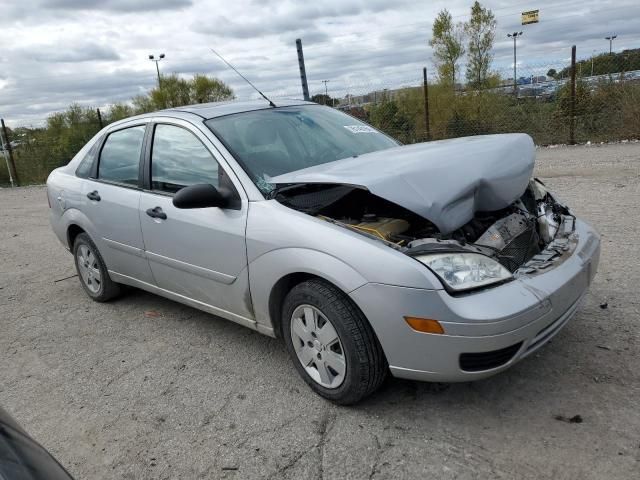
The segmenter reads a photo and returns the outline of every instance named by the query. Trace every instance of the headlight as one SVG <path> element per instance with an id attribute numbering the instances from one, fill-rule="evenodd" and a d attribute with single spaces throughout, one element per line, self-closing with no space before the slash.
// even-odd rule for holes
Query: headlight
<path id="1" fill-rule="evenodd" d="M 457 291 L 462 291 L 508 280 L 512 277 L 510 272 L 496 261 L 484 255 L 473 253 L 442 253 L 414 257 L 427 266 L 451 289 Z"/>

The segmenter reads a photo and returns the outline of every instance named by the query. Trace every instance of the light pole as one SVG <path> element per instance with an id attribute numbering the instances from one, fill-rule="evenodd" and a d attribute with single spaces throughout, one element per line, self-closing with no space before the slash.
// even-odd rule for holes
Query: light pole
<path id="1" fill-rule="evenodd" d="M 328 92 L 327 83 L 331 80 L 322 80 L 322 84 L 323 82 L 325 86 L 325 96 L 324 103 L 326 106 L 327 102 L 328 97 L 329 99 Z"/>
<path id="2" fill-rule="evenodd" d="M 591 77 L 593 77 L 594 73 L 594 64 L 595 50 L 592 51 L 591 66 Z"/>
<path id="3" fill-rule="evenodd" d="M 612 36 L 608 36 L 604 38 L 609 41 L 610 45 L 610 56 L 612 53 L 612 44 L 613 40 L 617 38 L 617 35 L 610 35 Z"/>
<path id="4" fill-rule="evenodd" d="M 161 53 L 156 59 L 154 55 L 149 55 L 149 60 L 155 62 L 156 66 L 157 73 L 158 83 L 159 88 L 161 88 L 161 78 L 160 76 L 158 63 L 163 59 L 165 58 L 165 53 Z"/>
<path id="5" fill-rule="evenodd" d="M 514 94 L 517 94 L 517 82 L 516 51 L 516 41 L 517 37 L 522 36 L 524 32 L 515 32 L 512 34 L 507 34 L 507 37 L 513 38 L 513 59 L 514 81 Z"/>

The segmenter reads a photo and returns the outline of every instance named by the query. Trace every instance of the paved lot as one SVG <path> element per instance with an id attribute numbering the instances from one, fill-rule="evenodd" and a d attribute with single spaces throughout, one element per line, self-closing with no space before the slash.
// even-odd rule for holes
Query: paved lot
<path id="1" fill-rule="evenodd" d="M 138 290 L 111 304 L 95 304 L 87 298 L 74 275 L 71 256 L 62 249 L 49 228 L 44 188 L 31 188 L 0 191 L 0 402 L 79 479 L 314 478 L 481 478 L 636 479 L 640 470 L 640 273 L 638 256 L 640 235 L 640 143 L 611 146 L 541 149 L 537 174 L 603 234 L 602 262 L 596 281 L 576 317 L 550 345 L 507 372 L 488 380 L 470 384 L 434 385 L 390 379 L 376 396 L 353 408 L 336 407 L 313 394 L 298 377 L 281 343 L 220 319 Z M 581 415 L 583 423 L 570 423 L 553 418 Z"/>

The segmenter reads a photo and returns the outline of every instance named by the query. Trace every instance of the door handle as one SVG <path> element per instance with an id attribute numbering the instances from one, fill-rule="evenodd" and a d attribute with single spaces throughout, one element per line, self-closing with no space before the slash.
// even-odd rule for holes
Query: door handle
<path id="1" fill-rule="evenodd" d="M 160 219 L 165 220 L 167 219 L 167 215 L 163 212 L 162 208 L 158 206 L 154 207 L 156 208 L 151 209 L 151 208 L 146 210 L 146 214 L 151 217 Z"/>
<path id="2" fill-rule="evenodd" d="M 93 191 L 88 193 L 87 196 L 90 200 L 99 201 L 101 200 L 101 198 L 97 190 L 95 190 Z"/>

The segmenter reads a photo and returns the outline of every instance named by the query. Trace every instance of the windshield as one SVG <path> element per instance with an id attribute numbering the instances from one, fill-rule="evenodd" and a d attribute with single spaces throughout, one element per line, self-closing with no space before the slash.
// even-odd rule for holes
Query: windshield
<path id="1" fill-rule="evenodd" d="M 332 108 L 314 105 L 302 105 L 247 112 L 214 118 L 205 123 L 231 151 L 239 162 L 263 193 L 271 192 L 275 186 L 270 183 L 271 177 L 349 157 L 398 146 L 397 142 L 370 126 L 352 117 Z"/>

